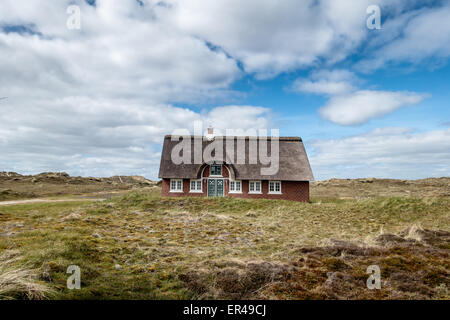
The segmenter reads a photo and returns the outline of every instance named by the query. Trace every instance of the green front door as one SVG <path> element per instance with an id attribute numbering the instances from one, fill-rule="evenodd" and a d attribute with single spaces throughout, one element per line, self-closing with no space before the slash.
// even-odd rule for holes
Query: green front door
<path id="1" fill-rule="evenodd" d="M 224 194 L 224 180 L 222 179 L 215 179 L 216 181 L 216 188 L 217 192 L 216 196 L 218 196 L 222 197 Z"/>
<path id="2" fill-rule="evenodd" d="M 224 195 L 224 179 L 208 179 L 208 197 L 220 196 L 220 197 Z"/>

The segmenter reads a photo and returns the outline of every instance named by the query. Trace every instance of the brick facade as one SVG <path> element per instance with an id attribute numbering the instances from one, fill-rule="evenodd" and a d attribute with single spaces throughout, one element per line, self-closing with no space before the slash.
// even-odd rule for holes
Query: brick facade
<path id="1" fill-rule="evenodd" d="M 285 200 L 309 202 L 309 181 L 281 181 L 281 194 L 269 194 L 269 181 L 265 180 L 261 181 L 262 192 L 259 194 L 253 194 L 249 193 L 249 180 L 241 180 L 242 182 L 241 193 L 229 193 L 229 172 L 225 166 L 223 166 L 222 174 L 224 181 L 224 196 L 237 198 L 268 199 L 280 199 Z M 170 179 L 162 178 L 162 196 L 172 196 L 176 197 L 193 196 L 200 196 L 207 197 L 207 180 L 209 177 L 209 167 L 206 165 L 202 175 L 202 192 L 190 192 L 190 179 L 183 179 L 183 192 L 170 192 Z"/>

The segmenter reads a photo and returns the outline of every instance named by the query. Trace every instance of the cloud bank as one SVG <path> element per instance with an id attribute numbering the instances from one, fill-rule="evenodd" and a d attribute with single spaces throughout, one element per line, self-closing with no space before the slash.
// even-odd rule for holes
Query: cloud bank
<path id="1" fill-rule="evenodd" d="M 343 178 L 371 177 L 384 178 L 420 178 L 450 176 L 450 134 L 450 129 L 425 132 L 415 132 L 407 128 L 379 128 L 364 134 L 336 139 L 314 141 L 311 145 L 313 155 L 310 158 L 314 172 L 318 173 L 316 177 L 318 180 L 332 177 Z"/>
<path id="2" fill-rule="evenodd" d="M 341 125 L 355 125 L 419 102 L 426 97 L 421 93 L 366 90 L 362 89 L 360 80 L 354 73 L 333 67 L 357 52 L 363 56 L 353 72 L 369 72 L 389 64 L 406 61 L 416 65 L 428 59 L 448 59 L 448 1 L 439 1 L 433 7 L 426 1 L 377 1 L 317 0 L 275 2 L 267 0 L 238 1 L 234 0 L 201 1 L 187 0 L 112 0 L 80 1 L 5 0 L 0 2 L 0 97 L 9 97 L 0 101 L 0 170 L 12 170 L 27 173 L 60 170 L 83 175 L 141 174 L 151 178 L 156 178 L 162 136 L 178 128 L 190 128 L 193 121 L 202 119 L 218 128 L 259 128 L 271 126 L 273 114 L 278 111 L 266 106 L 239 104 L 239 97 L 246 94 L 232 89 L 237 80 L 247 76 L 264 79 L 299 70 L 311 70 L 312 77 L 295 81 L 292 89 L 300 92 L 326 95 L 328 101 L 319 113 L 327 119 Z M 383 23 L 384 32 L 376 36 L 366 29 L 366 7 L 376 3 L 389 12 Z M 81 7 L 81 30 L 67 30 L 67 9 L 70 3 Z M 194 105 L 209 105 L 205 109 Z"/>

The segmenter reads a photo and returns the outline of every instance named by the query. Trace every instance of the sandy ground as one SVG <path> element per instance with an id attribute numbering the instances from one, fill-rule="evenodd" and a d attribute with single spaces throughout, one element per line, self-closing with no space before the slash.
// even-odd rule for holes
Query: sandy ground
<path id="1" fill-rule="evenodd" d="M 37 199 L 22 200 L 6 201 L 0 201 L 0 206 L 11 205 L 29 204 L 34 203 L 44 203 L 59 202 L 63 202 L 84 201 L 101 201 L 106 200 L 101 198 L 93 199 L 86 198 L 68 199 L 41 199 L 37 198 Z"/>
<path id="2" fill-rule="evenodd" d="M 26 199 L 14 200 L 0 201 L 0 206 L 11 205 L 29 204 L 36 203 L 45 203 L 64 202 L 87 201 L 103 201 L 110 198 L 122 195 L 127 191 L 102 191 L 100 192 L 96 192 L 80 195 L 70 198 L 53 199 L 51 198 L 40 198 Z"/>

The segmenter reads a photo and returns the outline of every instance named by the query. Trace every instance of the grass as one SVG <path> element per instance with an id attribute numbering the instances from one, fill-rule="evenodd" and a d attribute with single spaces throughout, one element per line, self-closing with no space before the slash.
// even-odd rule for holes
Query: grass
<path id="1" fill-rule="evenodd" d="M 45 284 L 37 280 L 38 272 L 35 270 L 30 269 L 25 266 L 18 267 L 13 265 L 20 259 L 16 256 L 18 252 L 12 251 L 5 251 L 0 257 L 0 299 L 43 299 L 52 295 L 53 293 L 51 289 Z"/>
<path id="2" fill-rule="evenodd" d="M 101 202 L 88 201 L 29 204 L 0 207 L 0 252 L 17 252 L 19 258 L 9 264 L 18 270 L 24 265 L 38 273 L 37 280 L 53 291 L 54 296 L 43 292 L 43 296 L 60 299 L 173 299 L 220 298 L 344 298 L 343 292 L 335 296 L 323 289 L 328 272 L 350 274 L 363 288 L 366 278 L 364 264 L 377 260 L 389 276 L 398 272 L 401 265 L 417 267 L 428 275 L 422 280 L 437 290 L 426 297 L 447 297 L 448 269 L 434 265 L 439 259 L 419 252 L 417 256 L 408 256 L 406 248 L 399 253 L 382 251 L 379 258 L 357 256 L 350 262 L 339 256 L 312 256 L 307 264 L 303 260 L 312 254 L 301 252 L 302 247 L 326 248 L 335 239 L 375 245 L 377 236 L 383 233 L 399 233 L 406 228 L 415 225 L 425 229 L 450 231 L 450 198 L 445 196 L 420 198 L 410 197 L 375 197 L 348 199 L 316 196 L 310 204 L 278 200 L 257 200 L 222 198 L 161 198 L 159 187 L 142 191 L 132 191 L 122 196 Z M 81 269 L 81 290 L 70 290 L 66 288 L 68 265 L 78 265 Z M 32 295 L 5 294 L 2 298 L 40 298 Z M 448 254 L 448 243 L 439 243 L 441 255 Z M 285 279 L 286 273 L 297 279 L 291 283 Z M 397 296 L 380 294 L 369 298 L 383 298 Z M 398 297 L 407 298 L 415 295 L 408 293 Z M 422 265 L 410 264 L 417 260 Z M 285 285 L 275 287 L 278 282 Z"/>

